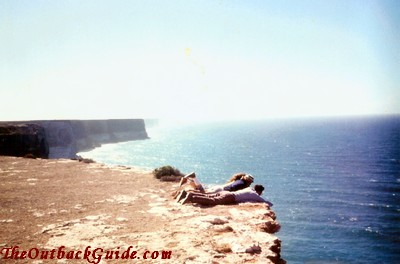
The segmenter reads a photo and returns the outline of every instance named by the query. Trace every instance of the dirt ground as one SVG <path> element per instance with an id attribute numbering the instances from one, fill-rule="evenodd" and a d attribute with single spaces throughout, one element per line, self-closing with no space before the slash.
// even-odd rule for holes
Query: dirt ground
<path id="1" fill-rule="evenodd" d="M 162 182 L 154 178 L 150 172 L 130 167 L 120 166 L 110 167 L 102 164 L 60 159 L 30 159 L 0 156 L 0 263 L 285 263 L 280 258 L 280 241 L 273 233 L 279 230 L 279 225 L 275 220 L 275 213 L 265 205 L 249 203 L 229 206 L 202 207 L 190 204 L 184 205 L 175 202 L 171 195 L 178 183 Z"/>

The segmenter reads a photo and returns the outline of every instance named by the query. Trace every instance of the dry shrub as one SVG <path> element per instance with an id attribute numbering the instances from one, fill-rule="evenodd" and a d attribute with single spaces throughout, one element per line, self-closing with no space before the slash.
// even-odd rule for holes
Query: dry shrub
<path id="1" fill-rule="evenodd" d="M 169 182 L 178 182 L 180 181 L 182 177 L 180 176 L 162 176 L 160 179 L 160 181 Z"/>
<path id="2" fill-rule="evenodd" d="M 183 176 L 183 175 L 178 169 L 173 167 L 169 165 L 165 166 L 164 166 L 154 169 L 153 172 L 152 172 L 155 177 L 155 178 L 160 179 L 163 177 L 168 176 Z"/>

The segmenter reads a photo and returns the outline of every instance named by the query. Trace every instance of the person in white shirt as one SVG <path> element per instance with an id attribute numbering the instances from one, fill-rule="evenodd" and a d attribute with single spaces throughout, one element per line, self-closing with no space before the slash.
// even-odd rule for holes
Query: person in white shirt
<path id="1" fill-rule="evenodd" d="M 239 203 L 252 202 L 256 202 L 265 203 L 272 207 L 272 203 L 264 199 L 261 195 L 265 188 L 261 185 L 255 185 L 254 188 L 249 187 L 235 192 L 223 191 L 213 194 L 196 193 L 190 192 L 182 191 L 178 197 L 178 203 L 180 200 L 182 204 L 190 203 L 195 203 L 203 205 L 222 205 Z"/>

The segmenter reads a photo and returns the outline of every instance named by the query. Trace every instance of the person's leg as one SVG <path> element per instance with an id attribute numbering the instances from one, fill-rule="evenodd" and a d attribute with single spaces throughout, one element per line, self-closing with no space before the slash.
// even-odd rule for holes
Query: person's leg
<path id="1" fill-rule="evenodd" d="M 184 177 L 182 177 L 180 181 L 179 186 L 180 187 L 188 181 L 188 179 Z"/>
<path id="2" fill-rule="evenodd" d="M 180 189 L 182 186 L 182 185 L 186 184 L 190 185 L 193 189 L 193 191 L 198 191 L 202 193 L 206 192 L 205 191 L 203 186 L 199 180 L 196 177 L 194 173 L 191 173 L 182 177 L 179 183 L 178 189 Z M 175 199 L 179 192 L 179 190 L 178 191 L 174 196 Z"/>
<path id="3" fill-rule="evenodd" d="M 207 193 L 209 192 L 205 193 L 208 197 L 213 198 L 220 197 L 220 196 L 225 194 L 227 192 L 222 191 L 224 192 L 219 191 L 221 192 L 211 193 Z"/>
<path id="4" fill-rule="evenodd" d="M 207 195 L 195 193 L 188 193 L 185 199 L 183 199 L 181 203 L 184 204 L 188 203 L 188 202 L 201 204 L 204 205 L 216 205 L 215 201 L 216 200 L 207 196 Z"/>
<path id="5" fill-rule="evenodd" d="M 195 172 L 192 172 L 182 177 L 179 184 L 179 187 L 186 183 L 188 180 L 189 179 L 193 180 L 194 179 L 196 178 Z"/>
<path id="6" fill-rule="evenodd" d="M 183 190 L 180 192 L 179 193 L 176 198 L 176 202 L 179 202 L 186 197 L 187 193 L 185 190 Z"/>
<path id="7" fill-rule="evenodd" d="M 227 204 L 231 204 L 235 203 L 235 195 L 230 192 L 218 192 L 220 193 L 213 194 L 212 197 L 216 202 L 217 204 L 221 204 L 225 205 Z"/>
<path id="8" fill-rule="evenodd" d="M 204 188 L 200 181 L 196 178 L 191 178 L 190 180 L 192 181 L 196 188 L 198 190 L 202 193 L 204 193 Z"/>
<path id="9" fill-rule="evenodd" d="M 203 193 L 204 193 L 204 188 L 200 181 L 197 178 L 195 172 L 192 172 L 182 177 L 179 184 L 179 187 L 188 182 L 188 180 L 191 186 L 192 184 L 195 188 L 196 189 Z"/>
<path id="10" fill-rule="evenodd" d="M 234 195 L 228 192 L 224 193 L 219 193 L 211 195 L 204 194 L 200 195 L 199 194 L 189 193 L 186 197 L 182 202 L 182 204 L 184 204 L 188 202 L 196 203 L 204 205 L 211 205 L 230 204 L 235 203 L 235 199 Z"/>
<path id="11" fill-rule="evenodd" d="M 182 177 L 184 178 L 195 178 L 196 176 L 195 172 L 192 172 L 188 174 L 184 176 Z"/>

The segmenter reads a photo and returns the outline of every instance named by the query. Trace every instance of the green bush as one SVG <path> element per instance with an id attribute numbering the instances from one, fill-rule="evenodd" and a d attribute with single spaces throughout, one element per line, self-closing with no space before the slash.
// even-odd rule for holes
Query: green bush
<path id="1" fill-rule="evenodd" d="M 178 169 L 168 165 L 166 166 L 164 166 L 154 169 L 152 173 L 158 179 L 165 176 L 183 176 L 183 175 Z"/>

